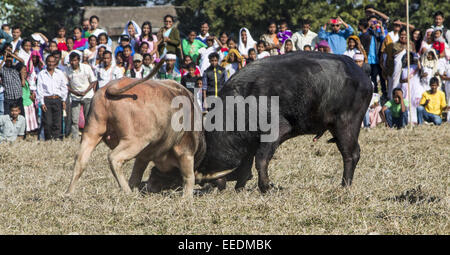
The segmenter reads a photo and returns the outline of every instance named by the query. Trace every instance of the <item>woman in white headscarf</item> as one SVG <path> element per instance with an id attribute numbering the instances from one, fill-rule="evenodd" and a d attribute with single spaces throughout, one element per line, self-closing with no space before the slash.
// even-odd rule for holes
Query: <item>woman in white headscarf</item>
<path id="1" fill-rule="evenodd" d="M 131 20 L 127 22 L 124 28 L 122 35 L 126 35 L 125 34 L 130 36 L 130 43 L 131 47 L 135 48 L 136 40 L 138 39 L 142 32 L 141 28 L 138 25 L 135 21 Z M 120 43 L 120 38 L 119 40 L 119 45 Z"/>
<path id="2" fill-rule="evenodd" d="M 429 48 L 431 49 L 426 50 L 424 54 L 422 54 L 421 59 L 421 81 L 422 85 L 425 89 L 426 90 L 430 90 L 429 82 L 432 77 L 437 77 L 439 80 L 439 75 L 435 75 L 438 73 L 438 63 L 439 59 L 437 55 L 435 50 L 433 48 Z"/>
<path id="3" fill-rule="evenodd" d="M 241 55 L 246 59 L 248 58 L 248 50 L 252 48 L 256 49 L 256 42 L 252 37 L 248 29 L 244 27 L 245 28 L 241 28 L 239 34 L 239 44 L 238 49 Z"/>

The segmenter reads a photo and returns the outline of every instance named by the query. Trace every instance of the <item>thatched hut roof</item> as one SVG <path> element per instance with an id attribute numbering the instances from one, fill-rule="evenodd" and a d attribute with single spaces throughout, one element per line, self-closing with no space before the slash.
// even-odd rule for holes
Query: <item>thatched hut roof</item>
<path id="1" fill-rule="evenodd" d="M 150 21 L 152 24 L 152 32 L 155 33 L 163 26 L 163 17 L 168 14 L 176 16 L 176 7 L 172 5 L 165 5 L 161 6 L 157 6 L 147 7 L 143 6 L 137 7 L 101 7 L 89 6 L 83 7 L 84 12 L 83 14 L 83 18 L 88 18 L 94 15 L 98 16 L 100 20 L 100 27 L 106 30 L 109 36 L 114 37 L 118 37 L 123 31 L 125 24 L 130 20 L 135 20 L 140 26 L 145 21 Z"/>

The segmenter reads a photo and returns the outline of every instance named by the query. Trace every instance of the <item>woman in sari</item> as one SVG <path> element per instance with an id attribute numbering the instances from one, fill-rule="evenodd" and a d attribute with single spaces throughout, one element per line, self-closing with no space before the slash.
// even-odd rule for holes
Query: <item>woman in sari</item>
<path id="1" fill-rule="evenodd" d="M 252 37 L 248 29 L 244 27 L 245 28 L 241 28 L 239 34 L 239 44 L 238 49 L 240 54 L 246 59 L 248 58 L 248 50 L 252 48 L 255 49 L 256 49 L 256 42 Z M 229 45 L 228 45 L 229 47 L 231 46 Z"/>
<path id="2" fill-rule="evenodd" d="M 167 54 L 171 53 L 173 54 L 177 54 L 177 49 L 180 45 L 181 43 L 180 36 L 179 32 L 177 28 L 173 26 L 174 24 L 174 17 L 170 15 L 166 15 L 164 18 L 164 27 L 160 29 L 160 30 L 157 35 L 158 40 L 159 52 L 160 58 L 162 58 Z"/>

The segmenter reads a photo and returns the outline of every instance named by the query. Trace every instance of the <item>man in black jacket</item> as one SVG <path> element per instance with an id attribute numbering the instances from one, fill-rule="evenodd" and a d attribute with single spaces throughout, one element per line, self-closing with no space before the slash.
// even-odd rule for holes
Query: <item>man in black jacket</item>
<path id="1" fill-rule="evenodd" d="M 203 89 L 207 91 L 206 92 L 207 96 L 213 96 L 217 97 L 217 96 L 219 92 L 223 87 L 225 83 L 225 79 L 226 75 L 225 69 L 218 64 L 219 60 L 219 56 L 218 53 L 214 52 L 209 55 L 210 66 L 206 69 L 203 75 Z"/>

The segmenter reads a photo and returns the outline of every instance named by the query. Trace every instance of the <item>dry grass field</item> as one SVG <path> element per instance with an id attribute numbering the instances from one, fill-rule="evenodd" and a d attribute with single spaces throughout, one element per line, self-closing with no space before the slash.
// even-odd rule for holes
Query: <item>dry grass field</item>
<path id="1" fill-rule="evenodd" d="M 214 191 L 202 196 L 197 196 L 190 202 L 182 199 L 179 192 L 171 192 L 163 194 L 141 195 L 136 191 L 129 196 L 121 192 L 110 171 L 107 161 L 108 148 L 101 143 L 92 156 L 89 166 L 81 178 L 74 196 L 67 198 L 62 196 L 69 183 L 78 143 L 70 140 L 62 142 L 36 142 L 24 141 L 13 144 L 0 144 L 0 234 L 239 234 L 446 234 L 450 234 L 449 214 L 450 160 L 450 124 L 439 126 L 422 126 L 406 130 L 391 130 L 381 127 L 368 131 L 362 130 L 360 138 L 362 152 L 351 189 L 342 189 L 340 185 L 343 170 L 341 156 L 335 145 L 325 143 L 332 136 L 328 134 L 316 143 L 312 142 L 313 136 L 303 136 L 288 141 L 279 148 L 269 167 L 269 174 L 273 183 L 282 187 L 265 195 L 259 193 L 256 180 L 257 174 L 253 168 L 254 178 L 248 183 L 245 191 L 237 193 L 233 189 L 234 183 L 229 183 L 225 192 Z M 129 177 L 133 162 L 131 161 L 124 166 Z M 149 167 L 144 177 L 148 176 Z"/>

